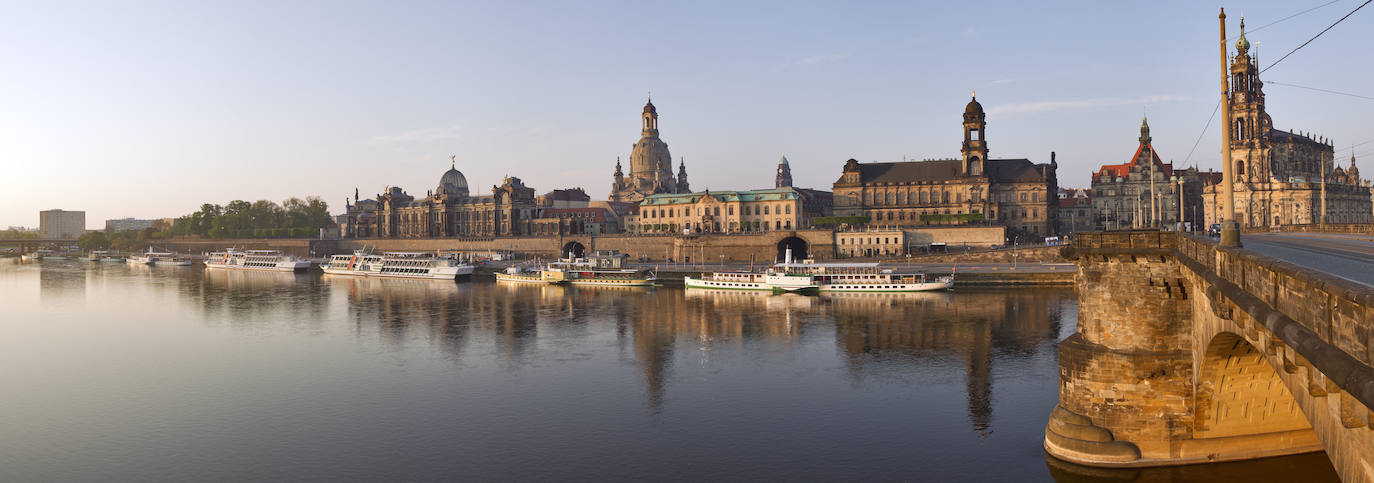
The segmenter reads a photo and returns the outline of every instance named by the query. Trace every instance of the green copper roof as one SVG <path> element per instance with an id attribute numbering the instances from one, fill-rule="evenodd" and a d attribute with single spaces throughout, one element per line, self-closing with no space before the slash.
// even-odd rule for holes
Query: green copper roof
<path id="1" fill-rule="evenodd" d="M 1242 54 L 1248 51 L 1250 44 L 1245 36 L 1244 19 L 1242 18 L 1240 25 L 1241 33 L 1236 45 L 1237 51 Z"/>
<path id="2" fill-rule="evenodd" d="M 778 164 L 781 165 L 787 165 L 789 164 L 787 159 L 784 154 L 780 160 Z"/>

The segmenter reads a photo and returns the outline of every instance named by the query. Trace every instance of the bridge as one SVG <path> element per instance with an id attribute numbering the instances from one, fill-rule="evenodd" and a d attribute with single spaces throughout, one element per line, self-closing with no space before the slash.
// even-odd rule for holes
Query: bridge
<path id="1" fill-rule="evenodd" d="M 1363 235 L 1247 234 L 1245 248 L 1221 248 L 1211 239 L 1157 231 L 1081 233 L 1062 252 L 1080 268 L 1076 278 L 1079 307 L 1078 331 L 1059 344 L 1059 404 L 1049 417 L 1044 445 L 1050 455 L 1077 464 L 1104 467 L 1143 467 L 1240 460 L 1325 450 L 1343 481 L 1374 481 L 1374 325 L 1374 249 Z"/>
<path id="2" fill-rule="evenodd" d="M 18 248 L 21 253 L 28 253 L 42 247 L 55 245 L 64 246 L 69 246 L 77 244 L 75 239 L 0 239 L 0 248 Z"/>

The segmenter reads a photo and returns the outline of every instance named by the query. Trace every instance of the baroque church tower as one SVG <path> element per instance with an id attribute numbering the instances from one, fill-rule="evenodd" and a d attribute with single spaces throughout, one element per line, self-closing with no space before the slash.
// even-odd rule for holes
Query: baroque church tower
<path id="1" fill-rule="evenodd" d="M 984 162 L 987 158 L 987 151 L 985 135 L 985 114 L 981 104 L 976 101 L 976 93 L 967 105 L 963 118 L 964 142 L 961 150 L 962 158 L 960 174 L 968 176 L 982 176 L 984 172 Z"/>
<path id="2" fill-rule="evenodd" d="M 660 193 L 681 193 L 687 190 L 685 166 L 681 166 L 680 174 L 676 178 L 672 172 L 671 157 L 667 144 L 659 138 L 658 115 L 655 107 L 650 99 L 644 107 L 641 118 L 642 122 L 641 137 L 632 147 L 629 161 L 630 169 L 628 175 L 623 174 L 618 160 L 613 180 L 613 186 L 609 197 L 611 201 L 630 202 L 638 202 L 643 200 L 645 196 Z"/>

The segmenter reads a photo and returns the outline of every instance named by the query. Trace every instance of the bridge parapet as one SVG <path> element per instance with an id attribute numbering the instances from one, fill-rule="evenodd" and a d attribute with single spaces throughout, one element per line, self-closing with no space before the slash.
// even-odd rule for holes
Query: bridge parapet
<path id="1" fill-rule="evenodd" d="M 1221 248 L 1209 239 L 1163 231 L 1080 233 L 1062 253 L 1078 264 L 1079 323 L 1077 332 L 1060 344 L 1060 404 L 1046 429 L 1046 448 L 1052 455 L 1077 463 L 1100 466 L 1154 466 L 1257 458 L 1325 449 L 1341 477 L 1348 481 L 1374 481 L 1374 351 L 1374 288 L 1240 249 Z"/>

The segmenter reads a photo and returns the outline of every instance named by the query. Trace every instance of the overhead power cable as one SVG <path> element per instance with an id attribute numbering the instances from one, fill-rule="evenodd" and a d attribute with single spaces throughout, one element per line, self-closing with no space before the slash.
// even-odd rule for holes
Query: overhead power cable
<path id="1" fill-rule="evenodd" d="M 1334 94 L 1369 100 L 1374 100 L 1374 97 L 1348 93 L 1325 89 L 1292 84 L 1274 81 L 1270 80 L 1271 81 L 1264 81 L 1265 84 L 1271 84 L 1310 90 Z"/>
<path id="2" fill-rule="evenodd" d="M 1186 166 L 1188 161 L 1189 161 L 1200 143 L 1200 142 L 1205 135 L 1221 106 L 1221 101 L 1219 98 L 1211 116 L 1208 120 L 1202 131 L 1199 135 L 1193 146 L 1182 165 Z"/>
<path id="3" fill-rule="evenodd" d="M 1313 7 L 1307 9 L 1258 27 L 1249 30 L 1250 33 L 1256 32 L 1263 29 L 1274 25 L 1312 11 L 1338 2 L 1342 0 L 1333 0 L 1326 3 Z M 1227 40 L 1228 42 L 1239 37 L 1238 35 Z"/>
<path id="4" fill-rule="evenodd" d="M 1261 74 L 1278 64 L 1328 31 L 1332 28 L 1346 19 L 1370 3 L 1374 0 L 1366 0 L 1366 1 L 1327 27 L 1299 46 L 1283 56 L 1281 58 L 1260 71 Z"/>

